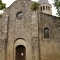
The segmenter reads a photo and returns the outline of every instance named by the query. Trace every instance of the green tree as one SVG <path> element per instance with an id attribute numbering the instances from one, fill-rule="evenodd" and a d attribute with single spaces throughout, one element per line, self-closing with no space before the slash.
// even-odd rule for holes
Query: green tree
<path id="1" fill-rule="evenodd" d="M 1 1 L 3 0 L 0 0 L 0 10 L 2 10 L 6 8 L 6 4 Z"/>
<path id="2" fill-rule="evenodd" d="M 57 15 L 60 16 L 60 0 L 54 0 L 54 6 L 56 7 L 57 11 Z"/>
<path id="3" fill-rule="evenodd" d="M 39 5 L 38 3 L 32 1 L 31 5 L 31 9 L 34 11 L 36 11 L 38 9 Z"/>

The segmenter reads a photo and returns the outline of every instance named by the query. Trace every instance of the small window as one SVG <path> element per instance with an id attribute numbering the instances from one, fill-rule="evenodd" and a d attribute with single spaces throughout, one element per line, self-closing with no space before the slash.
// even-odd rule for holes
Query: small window
<path id="1" fill-rule="evenodd" d="M 43 6 L 43 10 L 45 10 L 45 6 Z"/>
<path id="2" fill-rule="evenodd" d="M 49 38 L 49 29 L 48 28 L 44 28 L 44 38 Z"/>
<path id="3" fill-rule="evenodd" d="M 17 19 L 22 19 L 23 15 L 23 12 L 21 11 L 16 14 Z"/>
<path id="4" fill-rule="evenodd" d="M 42 5 L 41 7 L 41 12 L 42 10 Z"/>
<path id="5" fill-rule="evenodd" d="M 46 9 L 47 11 L 47 7 L 46 5 Z"/>
<path id="6" fill-rule="evenodd" d="M 48 10 L 50 10 L 50 7 L 48 5 Z"/>

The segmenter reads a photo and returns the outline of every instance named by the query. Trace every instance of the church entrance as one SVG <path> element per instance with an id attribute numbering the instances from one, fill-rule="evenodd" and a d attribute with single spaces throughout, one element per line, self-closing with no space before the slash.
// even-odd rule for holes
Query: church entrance
<path id="1" fill-rule="evenodd" d="M 16 47 L 16 60 L 26 60 L 26 48 L 22 45 L 20 45 Z"/>

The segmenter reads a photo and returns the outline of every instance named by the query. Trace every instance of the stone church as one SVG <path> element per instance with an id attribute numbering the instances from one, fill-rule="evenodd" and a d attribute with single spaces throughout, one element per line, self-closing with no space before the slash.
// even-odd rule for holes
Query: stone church
<path id="1" fill-rule="evenodd" d="M 2 17 L 0 17 L 0 60 L 60 60 L 60 18 L 52 15 L 51 6 L 48 1 L 49 0 L 39 0 L 40 5 L 41 4 L 38 10 L 36 11 L 32 11 L 30 7 L 31 1 L 29 0 L 17 0 L 14 2 L 6 9 L 5 10 Z"/>

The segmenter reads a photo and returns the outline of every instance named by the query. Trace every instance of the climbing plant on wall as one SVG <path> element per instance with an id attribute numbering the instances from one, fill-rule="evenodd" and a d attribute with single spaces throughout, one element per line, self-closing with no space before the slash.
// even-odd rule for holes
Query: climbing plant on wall
<path id="1" fill-rule="evenodd" d="M 35 11 L 39 8 L 39 4 L 37 2 L 33 2 L 32 0 L 31 4 L 31 8 L 34 12 Z"/>

